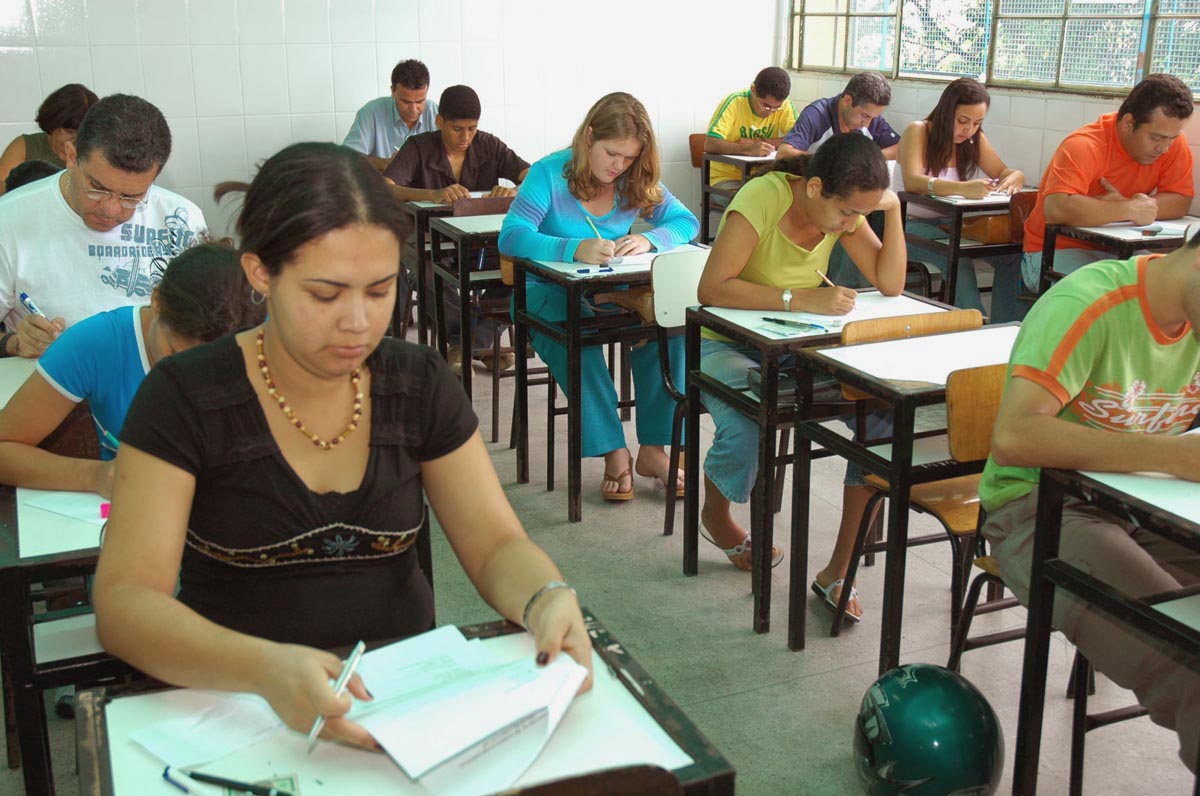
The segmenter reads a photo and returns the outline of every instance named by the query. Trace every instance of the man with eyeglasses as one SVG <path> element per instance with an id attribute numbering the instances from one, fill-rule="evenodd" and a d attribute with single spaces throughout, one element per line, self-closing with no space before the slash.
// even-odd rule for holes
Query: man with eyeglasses
<path id="1" fill-rule="evenodd" d="M 775 152 L 783 134 L 790 130 L 797 117 L 794 105 L 789 98 L 791 84 L 788 72 L 778 67 L 767 67 L 760 71 L 748 90 L 734 92 L 724 99 L 711 118 L 705 141 L 705 151 L 710 153 L 755 156 L 768 156 Z M 710 184 L 718 188 L 736 189 L 741 183 L 741 171 L 732 165 L 713 162 L 710 168 Z M 720 194 L 713 194 L 713 202 L 724 206 L 729 200 Z"/>
<path id="2" fill-rule="evenodd" d="M 882 115 L 891 101 L 891 88 L 883 76 L 873 72 L 863 72 L 852 77 L 841 94 L 816 100 L 804 108 L 794 126 L 784 137 L 777 150 L 780 158 L 815 152 L 825 140 L 840 133 L 858 131 L 874 140 L 888 161 L 896 158 L 900 137 Z"/>
<path id="3" fill-rule="evenodd" d="M 162 271 L 153 265 L 157 257 L 167 261 L 196 242 L 197 234 L 205 225 L 202 212 L 192 201 L 153 184 L 171 151 L 171 134 L 164 116 L 154 105 L 138 97 L 117 94 L 104 98 L 89 108 L 77 132 L 77 162 L 67 170 L 0 197 L 0 315 L 7 331 L 0 339 L 0 356 L 38 357 L 66 327 L 93 314 L 120 306 L 147 303 Z"/>

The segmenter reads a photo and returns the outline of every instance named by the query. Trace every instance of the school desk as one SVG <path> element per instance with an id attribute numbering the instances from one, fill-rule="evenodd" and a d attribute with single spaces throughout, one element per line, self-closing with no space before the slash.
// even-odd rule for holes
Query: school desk
<path id="1" fill-rule="evenodd" d="M 687 314 L 686 370 L 687 384 L 685 439 L 700 439 L 699 420 L 706 395 L 721 399 L 758 424 L 758 475 L 751 496 L 751 538 L 756 541 L 752 548 L 753 629 L 758 633 L 769 632 L 771 585 L 771 558 L 765 551 L 771 551 L 774 538 L 774 515 L 780 496 L 780 484 L 774 474 L 776 459 L 774 450 L 777 431 L 790 426 L 794 419 L 794 397 L 779 395 L 780 376 L 795 369 L 791 361 L 802 348 L 837 343 L 844 322 L 943 311 L 954 308 L 910 293 L 888 298 L 872 289 L 861 292 L 851 315 L 837 317 L 816 315 L 811 313 L 702 307 L 690 309 Z M 761 362 L 761 395 L 754 394 L 745 383 L 726 384 L 702 372 L 699 341 L 704 328 L 757 351 Z M 701 467 L 699 445 L 686 445 L 683 564 L 684 575 L 698 574 L 699 500 Z M 763 321 L 765 317 L 820 324 L 825 329 L 805 331 Z"/>
<path id="2" fill-rule="evenodd" d="M 1008 362 L 1020 324 L 1012 323 L 963 331 L 853 345 L 800 350 L 797 393 L 798 434 L 886 479 L 889 485 L 887 543 L 879 662 L 880 675 L 899 665 L 911 486 L 981 471 L 981 462 L 959 463 L 950 457 L 945 435 L 918 437 L 915 430 L 916 408 L 944 403 L 946 378 L 954 370 Z M 815 378 L 827 375 L 887 405 L 893 416 L 892 442 L 867 446 L 839 434 L 820 420 L 808 420 Z M 795 452 L 789 608 L 789 649 L 804 648 L 808 586 L 807 558 L 810 508 L 811 445 L 798 443 Z"/>
<path id="3" fill-rule="evenodd" d="M 597 769 L 650 762 L 671 769 L 689 796 L 733 796 L 736 771 L 614 636 L 585 608 L 584 615 L 593 646 L 594 689 L 576 699 L 543 752 L 518 784 L 554 780 Z M 163 764 L 128 738 L 130 731 L 176 716 L 188 715 L 207 695 L 186 688 L 122 695 L 121 691 L 99 689 L 79 695 L 77 713 L 80 792 L 89 796 L 149 796 L 172 793 L 162 779 Z M 411 794 L 427 792 L 413 786 L 386 755 L 324 743 L 307 756 L 301 736 L 280 731 L 205 768 L 246 781 L 284 774 L 298 778 L 300 796 L 330 793 L 346 796 L 374 793 Z M 465 636 L 484 639 L 484 645 L 509 659 L 534 652 L 530 637 L 510 622 L 497 622 L 461 628 Z"/>
<path id="4" fill-rule="evenodd" d="M 1045 228 L 1040 279 L 1038 289 L 1039 296 L 1065 275 L 1053 270 L 1057 237 L 1062 236 L 1086 242 L 1103 250 L 1112 252 L 1115 259 L 1127 259 L 1139 251 L 1166 252 L 1179 248 L 1183 242 L 1183 236 L 1187 226 L 1200 221 L 1196 216 L 1185 216 L 1180 219 L 1157 221 L 1149 225 L 1138 226 L 1123 222 L 1100 226 L 1078 227 L 1062 224 L 1047 224 Z M 1160 228 L 1152 235 L 1144 235 L 1143 231 L 1155 227 Z"/>
<path id="5" fill-rule="evenodd" d="M 751 178 L 751 173 L 755 168 L 774 161 L 774 153 L 768 156 L 752 156 L 704 152 L 702 159 L 700 173 L 701 196 L 700 233 L 699 242 L 710 245 L 716 235 L 710 234 L 710 212 L 715 209 L 712 199 L 714 194 L 726 197 L 727 200 L 732 199 L 737 189 L 718 188 L 710 184 L 711 163 L 715 162 L 733 165 L 741 170 L 741 180 L 743 184 Z"/>
<path id="6" fill-rule="evenodd" d="M 422 201 L 410 201 L 401 203 L 401 209 L 410 219 L 416 259 L 415 270 L 417 305 L 417 320 L 418 342 L 424 345 L 429 343 L 430 335 L 429 293 L 429 287 L 426 283 L 426 258 L 432 256 L 427 248 L 427 238 L 429 234 L 429 222 L 431 218 L 449 215 L 452 211 L 451 205 L 445 203 Z M 402 324 L 402 314 L 405 308 L 403 297 L 399 296 L 393 318 L 393 330 L 398 334 Z"/>
<path id="7" fill-rule="evenodd" d="M 1200 625 L 1186 595 L 1172 601 L 1148 603 L 1123 593 L 1058 558 L 1063 502 L 1069 496 L 1118 516 L 1130 518 L 1143 529 L 1200 552 L 1200 484 L 1160 475 L 1086 472 L 1043 468 L 1040 476 L 1016 745 L 1013 794 L 1031 796 L 1036 792 L 1047 669 L 1047 657 L 1056 587 L 1075 595 L 1109 617 L 1177 651 L 1181 663 L 1200 673 Z M 1193 792 L 1200 795 L 1200 777 L 1196 778 Z"/>
<path id="8" fill-rule="evenodd" d="M 650 284 L 650 254 L 636 257 L 637 263 L 607 267 L 575 262 L 536 261 L 517 258 L 514 263 L 514 347 L 517 352 L 524 352 L 530 329 L 536 330 L 564 347 L 567 354 L 567 381 L 563 388 L 567 399 L 568 437 L 568 520 L 579 523 L 582 517 L 581 499 L 582 481 L 581 363 L 583 347 L 619 342 L 632 343 L 655 338 L 655 327 L 642 324 L 640 318 L 628 312 L 582 317 L 582 303 L 585 297 L 600 292 Z M 516 361 L 517 481 L 523 484 L 529 482 L 528 365 L 526 357 L 518 355 Z M 566 321 L 550 322 L 528 310 L 526 280 L 529 275 L 562 287 L 566 293 Z M 547 489 L 554 489 L 552 455 L 548 460 Z M 620 401 L 622 407 L 631 406 L 628 401 Z"/>
<path id="9" fill-rule="evenodd" d="M 969 199 L 958 196 L 933 196 L 905 191 L 898 194 L 901 201 L 902 218 L 907 222 L 908 204 L 914 204 L 938 212 L 939 218 L 934 219 L 914 218 L 914 220 L 932 223 L 948 219 L 946 237 L 929 238 L 909 232 L 905 233 L 906 241 L 939 253 L 945 257 L 947 263 L 943 278 L 944 283 L 943 300 L 950 304 L 955 304 L 957 284 L 957 265 L 960 257 L 977 258 L 1001 255 L 1021 254 L 1023 244 L 1010 242 L 991 244 L 986 244 L 963 238 L 962 229 L 964 218 L 968 213 L 994 213 L 1007 211 L 1011 198 L 1007 195 L 991 195 L 982 199 Z"/>
<path id="10" fill-rule="evenodd" d="M 435 252 L 441 252 L 444 243 L 449 243 L 454 249 L 454 266 L 448 268 L 436 257 L 433 263 L 434 286 L 431 295 L 431 309 L 436 319 L 436 343 L 443 357 L 447 356 L 447 340 L 443 296 L 447 284 L 459 294 L 460 333 L 462 337 L 463 362 L 461 381 L 469 398 L 472 394 L 471 340 L 472 320 L 472 293 L 502 283 L 498 265 L 496 245 L 505 214 L 488 214 L 473 216 L 452 216 L 434 217 L 429 220 L 430 248 Z M 482 269 L 488 249 L 491 249 L 493 267 L 486 270 Z M 497 418 L 493 417 L 493 441 L 496 441 Z"/>

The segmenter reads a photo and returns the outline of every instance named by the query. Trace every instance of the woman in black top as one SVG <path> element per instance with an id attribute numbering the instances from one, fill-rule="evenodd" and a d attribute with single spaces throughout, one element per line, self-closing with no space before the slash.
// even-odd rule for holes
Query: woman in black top
<path id="1" fill-rule="evenodd" d="M 233 190 L 247 191 L 238 225 L 246 278 L 267 304 L 264 325 L 169 358 L 142 383 L 122 431 L 113 504 L 94 586 L 98 633 L 106 649 L 156 678 L 179 685 L 259 693 L 291 728 L 306 731 L 318 713 L 340 718 L 351 706 L 328 685 L 342 664 L 323 648 L 416 634 L 432 626 L 432 594 L 418 569 L 413 544 L 424 513 L 423 489 L 463 567 L 482 595 L 503 617 L 528 623 L 543 662 L 562 650 L 590 668 L 590 646 L 576 600 L 547 556 L 527 538 L 500 487 L 468 400 L 449 368 L 430 349 L 383 337 L 394 305 L 404 221 L 382 181 L 355 152 L 330 144 L 296 144 L 268 159 L 251 185 L 218 185 L 217 198 Z M 331 717 L 325 734 L 368 746 L 374 743 L 360 725 Z M 369 697 L 357 677 L 350 689 L 360 699 Z"/>

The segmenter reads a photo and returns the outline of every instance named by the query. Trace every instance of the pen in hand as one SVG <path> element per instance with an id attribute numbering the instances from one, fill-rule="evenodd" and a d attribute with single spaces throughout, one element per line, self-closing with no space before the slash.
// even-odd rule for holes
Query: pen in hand
<path id="1" fill-rule="evenodd" d="M 365 643 L 360 640 L 353 649 L 347 658 L 343 668 L 333 686 L 336 697 L 340 698 L 345 692 L 348 683 L 359 663 L 365 650 Z M 314 747 L 320 732 L 324 728 L 326 721 L 326 715 L 319 715 L 315 721 L 307 737 L 307 747 L 306 754 L 310 754 Z"/>
<path id="2" fill-rule="evenodd" d="M 29 295 L 22 290 L 19 294 L 19 300 L 23 307 L 32 315 L 36 315 L 45 318 L 47 317 L 33 301 Z"/>

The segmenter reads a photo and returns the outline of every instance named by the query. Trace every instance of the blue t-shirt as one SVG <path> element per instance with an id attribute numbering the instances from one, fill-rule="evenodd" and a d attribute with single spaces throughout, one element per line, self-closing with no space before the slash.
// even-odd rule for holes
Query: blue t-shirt
<path id="1" fill-rule="evenodd" d="M 111 460 L 116 454 L 116 443 L 132 400 L 150 367 L 140 321 L 140 306 L 127 306 L 93 315 L 69 327 L 45 352 L 38 361 L 37 370 L 55 390 L 73 402 L 88 401 L 100 444 L 101 460 Z"/>

